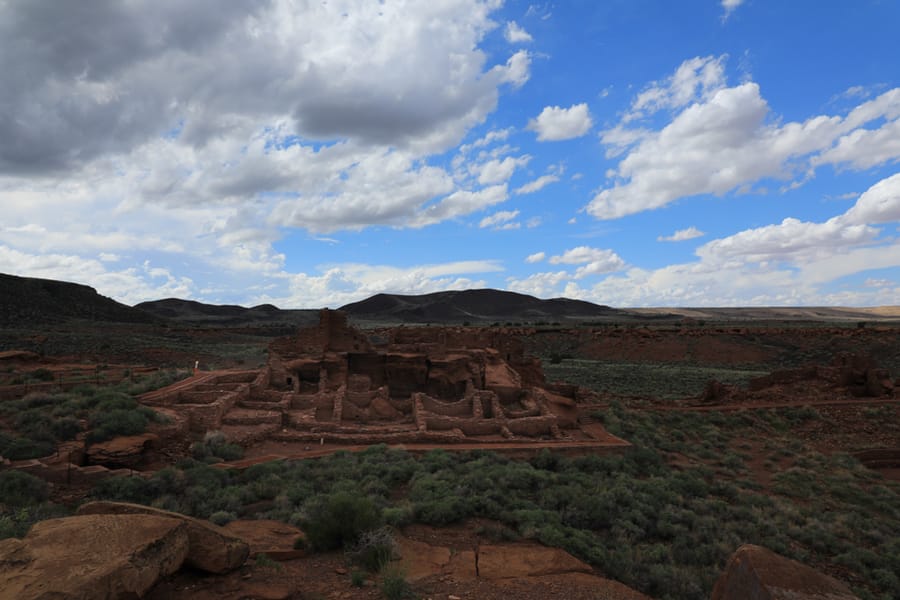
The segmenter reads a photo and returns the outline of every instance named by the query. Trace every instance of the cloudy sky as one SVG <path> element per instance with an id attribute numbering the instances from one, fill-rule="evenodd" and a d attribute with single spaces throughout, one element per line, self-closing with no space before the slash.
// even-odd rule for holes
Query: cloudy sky
<path id="1" fill-rule="evenodd" d="M 900 305 L 900 3 L 883 1 L 653 0 L 528 2 L 492 0 L 191 0 L 0 0 L 0 272 L 81 282 L 127 304 L 168 296 L 247 305 L 271 302 L 283 307 L 334 307 L 381 292 L 416 293 L 479 287 L 501 288 L 547 297 L 565 296 L 618 306 Z"/>

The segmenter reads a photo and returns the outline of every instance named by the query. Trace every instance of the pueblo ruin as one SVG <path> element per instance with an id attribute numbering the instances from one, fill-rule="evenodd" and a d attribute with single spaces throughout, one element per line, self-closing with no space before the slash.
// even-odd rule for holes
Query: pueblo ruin
<path id="1" fill-rule="evenodd" d="M 627 442 L 610 435 L 597 423 L 580 423 L 578 405 L 590 392 L 572 385 L 546 383 L 539 359 L 526 356 L 521 339 L 503 328 L 401 327 L 365 333 L 349 325 L 345 313 L 326 309 L 321 311 L 319 323 L 292 336 L 274 340 L 269 346 L 267 366 L 258 371 L 203 373 L 184 382 L 141 397 L 143 403 L 176 412 L 194 434 L 221 429 L 229 440 L 247 446 L 265 440 L 322 444 L 359 445 L 381 443 L 443 445 L 476 444 L 499 450 L 519 447 L 568 449 L 628 446 Z"/>

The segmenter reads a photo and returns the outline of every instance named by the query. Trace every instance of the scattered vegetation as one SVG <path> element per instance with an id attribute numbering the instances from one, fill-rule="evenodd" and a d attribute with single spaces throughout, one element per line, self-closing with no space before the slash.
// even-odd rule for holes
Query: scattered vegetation
<path id="1" fill-rule="evenodd" d="M 572 354 L 568 352 L 552 351 L 544 362 L 544 370 L 548 381 L 563 381 L 591 388 L 601 392 L 611 392 L 626 396 L 653 397 L 663 399 L 678 399 L 696 395 L 702 392 L 708 382 L 714 379 L 726 384 L 743 385 L 752 379 L 769 373 L 755 365 L 744 368 L 693 366 L 677 363 L 624 363 L 571 358 Z"/>
<path id="2" fill-rule="evenodd" d="M 411 586 L 406 579 L 405 574 L 398 565 L 389 565 L 382 570 L 381 575 L 381 584 L 380 588 L 384 597 L 388 600 L 402 600 L 414 597 Z"/>
<path id="3" fill-rule="evenodd" d="M 211 464 L 223 461 L 229 461 L 240 460 L 243 456 L 243 448 L 236 444 L 227 442 L 225 435 L 220 431 L 210 431 L 205 434 L 202 441 L 192 444 L 191 449 L 191 453 L 194 459 Z"/>
<path id="4" fill-rule="evenodd" d="M 181 377 L 183 372 L 173 371 L 160 371 L 135 383 L 128 381 L 112 386 L 77 385 L 71 391 L 54 393 L 32 392 L 19 399 L 0 403 L 0 418 L 6 425 L 9 431 L 0 431 L 0 455 L 12 460 L 38 458 L 54 453 L 60 442 L 74 439 L 84 431 L 88 443 L 103 442 L 119 435 L 133 435 L 143 433 L 151 422 L 160 421 L 163 417 L 151 409 L 139 404 L 133 395 L 158 387 L 167 385 Z"/>
<path id="5" fill-rule="evenodd" d="M 900 486 L 885 480 L 847 455 L 823 456 L 781 431 L 792 411 L 758 411 L 739 414 L 638 412 L 616 405 L 599 414 L 610 431 L 633 441 L 636 448 L 624 455 L 567 457 L 544 453 L 525 463 L 487 452 L 452 453 L 434 450 L 420 458 L 378 445 L 358 454 L 340 453 L 316 461 L 276 462 L 254 466 L 241 473 L 223 472 L 191 459 L 149 478 L 105 479 L 93 492 L 97 497 L 142 502 L 206 518 L 220 510 L 243 515 L 251 507 L 261 507 L 249 516 L 278 519 L 304 526 L 312 549 L 344 548 L 355 564 L 367 569 L 385 561 L 387 549 L 375 532 L 388 515 L 408 510 L 409 519 L 438 526 L 474 517 L 494 520 L 498 539 L 520 537 L 562 548 L 598 567 L 604 573 L 659 599 L 706 597 L 730 554 L 742 543 L 756 543 L 825 571 L 845 575 L 862 599 L 886 599 L 900 596 L 891 573 L 900 572 Z M 767 489 L 752 477 L 737 443 L 762 432 L 775 448 L 788 449 L 791 455 L 777 459 L 784 468 Z M 677 455 L 683 466 L 671 468 L 667 459 Z"/>

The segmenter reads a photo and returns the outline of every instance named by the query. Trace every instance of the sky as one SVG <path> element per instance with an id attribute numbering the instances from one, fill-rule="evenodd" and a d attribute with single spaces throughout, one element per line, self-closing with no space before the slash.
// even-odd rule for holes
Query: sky
<path id="1" fill-rule="evenodd" d="M 570 0 L 544 3 L 492 0 L 80 0 L 0 0 L 0 272 L 79 282 L 128 305 L 171 296 L 218 304 L 274 304 L 283 308 L 337 307 L 382 292 L 407 294 L 489 287 L 549 298 L 565 296 L 618 307 L 671 306 L 899 305 L 900 291 L 900 2 L 795 0 Z"/>

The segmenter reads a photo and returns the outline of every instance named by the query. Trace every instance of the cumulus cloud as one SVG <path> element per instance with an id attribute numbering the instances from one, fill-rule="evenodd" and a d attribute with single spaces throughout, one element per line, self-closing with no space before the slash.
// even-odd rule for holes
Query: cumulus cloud
<path id="1" fill-rule="evenodd" d="M 559 181 L 558 175 L 548 174 L 539 177 L 517 188 L 512 192 L 516 195 L 520 195 L 534 193 L 542 189 L 552 183 Z"/>
<path id="2" fill-rule="evenodd" d="M 502 202 L 508 199 L 508 192 L 506 183 L 489 187 L 475 192 L 466 190 L 456 191 L 434 204 L 430 205 L 418 212 L 410 222 L 411 226 L 420 227 L 433 224 L 447 219 L 466 215 Z"/>
<path id="3" fill-rule="evenodd" d="M 346 138 L 377 144 L 445 150 L 496 106 L 498 86 L 505 82 L 518 86 L 528 79 L 529 54 L 516 52 L 506 64 L 485 69 L 485 56 L 477 44 L 494 25 L 489 16 L 496 5 L 463 0 L 407 6 L 397 2 L 374 3 L 312 4 L 300 9 L 285 1 L 230 2 L 226 8 L 208 0 L 184 5 L 140 0 L 126 4 L 106 2 L 64 4 L 39 0 L 4 4 L 0 21 L 0 71 L 6 75 L 0 102 L 16 119 L 0 119 L 0 171 L 44 170 L 74 167 L 100 155 L 122 152 L 171 130 L 196 145 L 255 123 L 287 116 L 297 134 L 324 140 Z"/>
<path id="4" fill-rule="evenodd" d="M 532 158 L 528 155 L 517 157 L 506 157 L 503 159 L 493 159 L 479 166 L 480 170 L 478 181 L 480 184 L 487 185 L 508 181 L 516 169 L 522 167 L 526 166 Z"/>
<path id="5" fill-rule="evenodd" d="M 900 267 L 900 242 L 874 225 L 900 221 L 900 174 L 894 174 L 874 184 L 846 211 L 822 222 L 811 222 L 788 217 L 779 223 L 745 230 L 723 238 L 709 241 L 696 250 L 697 261 L 654 269 L 630 268 L 622 274 L 610 275 L 583 292 L 582 298 L 625 306 L 662 305 L 814 305 L 827 304 L 862 305 L 896 304 L 896 296 L 890 297 L 899 286 L 873 286 L 868 290 L 848 292 L 826 292 L 823 287 L 844 277 L 872 270 Z"/>
<path id="6" fill-rule="evenodd" d="M 533 41 L 532 36 L 523 28 L 514 21 L 508 21 L 503 34 L 508 43 L 527 43 Z"/>
<path id="7" fill-rule="evenodd" d="M 862 194 L 861 194 L 856 202 L 840 219 L 844 222 L 852 224 L 862 224 L 869 223 L 874 224 L 900 221 L 900 172 L 877 182 Z"/>
<path id="8" fill-rule="evenodd" d="M 510 84 L 515 88 L 519 88 L 527 82 L 530 77 L 531 56 L 527 51 L 521 50 L 511 56 L 503 67 L 498 66 L 491 70 L 491 74 L 498 74 L 501 82 Z"/>
<path id="9" fill-rule="evenodd" d="M 507 278 L 507 286 L 509 290 L 517 292 L 545 298 L 559 296 L 559 289 L 560 285 L 572 277 L 567 271 L 560 271 L 556 272 L 546 272 L 536 273 L 523 278 Z"/>
<path id="10" fill-rule="evenodd" d="M 623 120 L 627 122 L 652 114 L 662 109 L 676 109 L 681 108 L 698 99 L 708 99 L 716 91 L 724 87 L 725 81 L 724 64 L 727 56 L 711 57 L 696 57 L 685 61 L 680 65 L 672 76 L 661 82 L 654 82 L 638 95 Z"/>
<path id="11" fill-rule="evenodd" d="M 593 121 L 586 103 L 580 103 L 567 108 L 556 106 L 546 106 L 537 117 L 529 121 L 527 128 L 536 132 L 538 141 L 558 141 L 576 138 L 585 135 L 593 125 Z"/>
<path id="12" fill-rule="evenodd" d="M 602 261 L 621 262 L 621 260 L 613 251 L 605 249 L 600 249 L 587 246 L 579 246 L 566 251 L 562 254 L 553 256 L 548 261 L 552 264 L 579 264 Z"/>
<path id="13" fill-rule="evenodd" d="M 537 263 L 543 261 L 546 257 L 546 253 L 541 251 L 530 255 L 526 257 L 525 262 L 532 264 Z"/>
<path id="14" fill-rule="evenodd" d="M 900 117 L 900 89 L 891 90 L 855 108 L 846 116 L 814 116 L 803 122 L 777 123 L 770 118 L 770 110 L 756 83 L 749 81 L 733 87 L 724 86 L 720 59 L 700 58 L 684 62 L 672 77 L 640 94 L 622 122 L 601 134 L 610 156 L 625 154 L 611 174 L 612 183 L 599 191 L 585 209 L 599 219 L 612 219 L 665 206 L 678 199 L 700 194 L 721 195 L 768 178 L 790 180 L 799 175 L 807 178 L 816 166 L 828 162 L 863 168 L 882 164 L 900 159 L 900 150 L 893 135 Z M 678 110 L 670 122 L 657 131 L 643 125 L 631 126 L 628 121 L 665 107 Z M 873 130 L 861 129 L 865 124 L 885 121 Z"/>
<path id="15" fill-rule="evenodd" d="M 500 211 L 482 219 L 479 223 L 480 228 L 496 228 L 507 229 L 518 228 L 521 226 L 517 223 L 511 223 L 519 214 L 518 210 L 512 211 Z"/>
<path id="16" fill-rule="evenodd" d="M 657 241 L 664 242 L 675 242 L 684 241 L 701 237 L 706 234 L 693 226 L 691 226 L 685 229 L 678 230 L 669 236 L 661 236 L 657 237 Z"/>
<path id="17" fill-rule="evenodd" d="M 476 261 L 458 261 L 436 264 L 428 264 L 405 267 L 352 263 L 324 266 L 320 274 L 295 273 L 285 275 L 288 290 L 285 295 L 279 296 L 264 295 L 257 298 L 257 302 L 272 302 L 279 306 L 312 307 L 330 306 L 334 308 L 381 293 L 424 294 L 439 291 L 483 288 L 487 285 L 483 279 L 472 279 L 470 275 L 503 271 L 499 262 L 491 260 Z"/>

